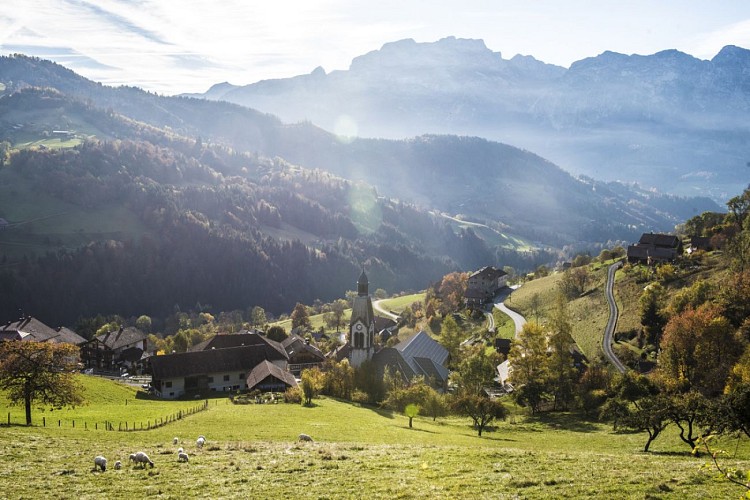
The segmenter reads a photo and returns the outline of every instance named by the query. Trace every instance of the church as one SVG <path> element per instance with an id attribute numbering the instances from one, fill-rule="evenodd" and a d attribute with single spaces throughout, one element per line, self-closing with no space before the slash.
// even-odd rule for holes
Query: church
<path id="1" fill-rule="evenodd" d="M 369 294 L 369 283 L 364 268 L 357 282 L 357 294 L 354 298 L 349 326 L 347 342 L 334 351 L 335 360 L 340 361 L 347 358 L 351 366 L 358 368 L 366 361 L 371 360 L 375 352 L 375 317 L 371 298 Z"/>
<path id="2" fill-rule="evenodd" d="M 421 331 L 391 347 L 378 346 L 375 344 L 376 320 L 370 295 L 368 278 L 363 270 L 357 282 L 357 295 L 353 301 L 347 342 L 334 351 L 334 356 L 337 361 L 348 359 L 351 366 L 358 368 L 367 361 L 372 361 L 372 368 L 382 377 L 387 367 L 392 373 L 401 375 L 405 383 L 409 383 L 416 377 L 423 377 L 427 383 L 439 390 L 446 390 L 449 372 L 446 367 L 448 360 L 448 351 L 425 332 Z"/>

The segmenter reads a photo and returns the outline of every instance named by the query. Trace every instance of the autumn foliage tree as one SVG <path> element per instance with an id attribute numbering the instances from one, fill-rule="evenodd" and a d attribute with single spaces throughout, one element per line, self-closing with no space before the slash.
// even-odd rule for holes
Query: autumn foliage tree
<path id="1" fill-rule="evenodd" d="M 69 344 L 62 344 L 16 341 L 0 342 L 0 389 L 7 391 L 7 395 L 12 404 L 24 405 L 26 424 L 30 426 L 32 422 L 31 409 L 33 402 L 60 407 L 83 403 L 82 389 L 76 381 L 74 375 L 79 354 L 77 347 Z"/>
<path id="2" fill-rule="evenodd" d="M 720 315 L 717 307 L 708 304 L 696 309 L 689 308 L 682 313 L 672 317 L 666 325 L 661 345 L 662 349 L 658 362 L 659 368 L 668 389 L 678 391 L 696 390 L 709 397 L 721 394 L 726 384 L 727 378 L 733 366 L 742 353 L 743 345 L 740 338 L 727 319 Z"/>

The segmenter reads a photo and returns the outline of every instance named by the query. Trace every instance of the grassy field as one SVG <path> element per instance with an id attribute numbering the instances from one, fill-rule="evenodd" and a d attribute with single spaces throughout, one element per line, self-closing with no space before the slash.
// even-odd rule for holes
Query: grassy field
<path id="1" fill-rule="evenodd" d="M 562 413 L 535 420 L 517 413 L 479 438 L 464 417 L 433 420 L 417 416 L 412 430 L 404 416 L 326 398 L 314 400 L 313 408 L 285 404 L 234 406 L 225 399 L 211 399 L 209 409 L 155 430 L 139 432 L 97 431 L 83 428 L 2 426 L 5 442 L 0 458 L 0 478 L 6 498 L 137 498 L 148 496 L 167 498 L 425 498 L 697 498 L 737 498 L 741 491 L 700 467 L 706 460 L 693 458 L 672 431 L 654 442 L 651 453 L 640 452 L 645 440 L 642 434 L 616 433 L 606 424 L 579 422 Z M 101 381 L 102 386 L 89 384 L 89 389 L 99 391 L 96 407 L 122 419 L 136 419 L 165 404 L 180 406 L 193 402 L 148 402 L 141 406 L 122 404 L 123 389 L 114 382 Z M 141 469 L 126 462 L 129 454 L 139 450 L 149 453 L 156 467 Z M 743 440 L 729 465 L 750 467 L 750 442 Z M 106 472 L 92 472 L 94 455 L 106 455 L 110 466 Z M 177 463 L 176 446 L 183 446 L 190 456 L 190 463 Z M 298 443 L 296 437 L 302 432 L 312 435 L 315 443 Z M 199 451 L 194 443 L 200 433 L 207 437 L 207 445 Z M 115 470 L 112 466 L 115 460 L 123 460 L 123 470 Z M 180 437 L 180 445 L 172 445 L 173 436 Z M 734 452 L 735 442 L 723 443 Z M 83 407 L 70 412 L 92 411 Z M 100 395 L 112 393 L 111 399 Z"/>
<path id="2" fill-rule="evenodd" d="M 604 291 L 604 287 L 606 279 L 606 266 L 597 266 L 591 270 L 592 280 L 589 284 L 585 293 L 580 297 L 568 302 L 568 312 L 573 325 L 573 337 L 582 352 L 591 360 L 602 357 L 601 344 L 609 313 Z M 506 301 L 507 305 L 524 315 L 528 321 L 537 321 L 543 323 L 554 307 L 558 288 L 557 284 L 561 277 L 561 273 L 555 273 L 549 276 L 533 280 L 525 283 L 512 294 L 510 301 Z M 533 296 L 538 294 L 540 299 L 539 318 L 535 316 L 531 306 Z"/>

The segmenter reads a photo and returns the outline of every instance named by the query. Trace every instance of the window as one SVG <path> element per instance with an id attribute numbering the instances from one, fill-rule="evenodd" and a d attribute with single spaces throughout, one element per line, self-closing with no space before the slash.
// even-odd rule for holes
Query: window
<path id="1" fill-rule="evenodd" d="M 212 377 L 208 377 L 208 383 L 212 383 L 214 382 L 214 378 L 211 376 Z"/>
<path id="2" fill-rule="evenodd" d="M 229 381 L 230 379 L 230 375 L 224 375 L 223 378 L 224 381 Z"/>
<path id="3" fill-rule="evenodd" d="M 171 388 L 172 387 L 172 383 L 173 382 L 169 381 L 164 385 L 168 388 Z"/>
<path id="4" fill-rule="evenodd" d="M 245 375 L 246 374 L 240 374 L 239 377 L 240 380 L 244 380 L 246 378 Z"/>

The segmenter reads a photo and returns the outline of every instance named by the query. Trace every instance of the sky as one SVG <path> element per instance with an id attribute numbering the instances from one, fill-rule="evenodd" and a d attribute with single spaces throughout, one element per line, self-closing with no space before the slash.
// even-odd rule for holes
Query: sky
<path id="1" fill-rule="evenodd" d="M 88 78 L 109 85 L 131 85 L 166 95 L 205 91 L 213 84 L 226 81 L 239 86 L 273 78 L 285 78 L 308 73 L 320 65 L 327 71 L 347 69 L 354 57 L 376 50 L 386 43 L 408 38 L 421 42 L 433 42 L 448 36 L 483 40 L 488 48 L 508 59 L 517 54 L 530 55 L 544 62 L 569 67 L 572 62 L 610 50 L 626 54 L 652 54 L 665 49 L 677 49 L 702 59 L 711 59 L 724 45 L 735 45 L 750 49 L 750 1 L 746 0 L 434 0 L 428 1 L 390 0 L 3 0 L 0 12 L 0 54 L 22 53 L 56 61 Z"/>

